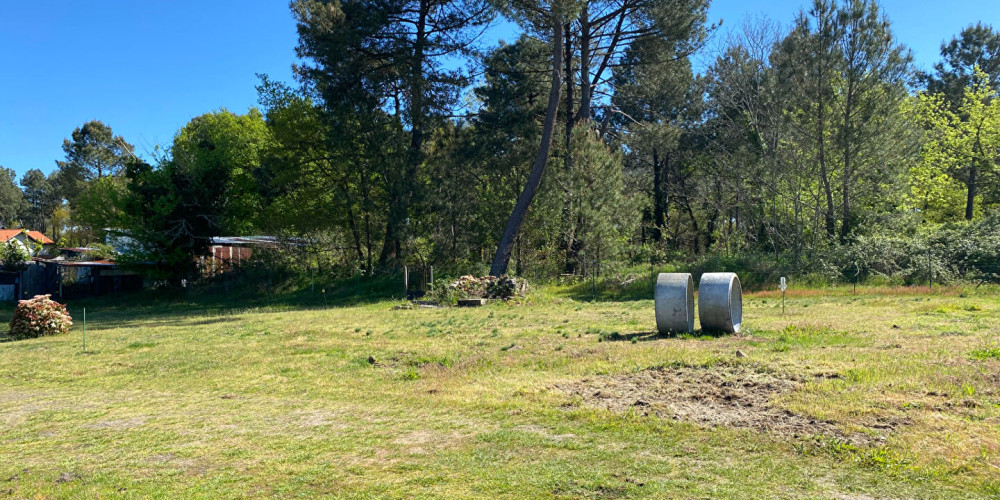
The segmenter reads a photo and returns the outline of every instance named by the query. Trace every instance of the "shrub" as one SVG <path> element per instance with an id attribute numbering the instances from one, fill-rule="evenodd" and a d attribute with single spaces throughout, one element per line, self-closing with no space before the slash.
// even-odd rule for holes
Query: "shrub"
<path id="1" fill-rule="evenodd" d="M 13 239 L 5 244 L 0 245 L 0 263 L 5 270 L 10 271 L 22 271 L 26 269 L 27 263 L 31 260 L 31 256 L 25 247 L 20 243 Z"/>
<path id="2" fill-rule="evenodd" d="M 19 301 L 10 324 L 10 335 L 15 338 L 34 338 L 65 333 L 72 325 L 72 319 L 68 313 L 65 305 L 51 300 L 50 295 L 38 295 L 31 299 Z"/>

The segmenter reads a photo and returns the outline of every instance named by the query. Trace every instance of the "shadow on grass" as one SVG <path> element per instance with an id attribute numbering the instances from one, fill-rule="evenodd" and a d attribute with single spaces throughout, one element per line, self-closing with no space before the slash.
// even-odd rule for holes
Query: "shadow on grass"
<path id="1" fill-rule="evenodd" d="M 600 340 L 605 342 L 614 341 L 641 342 L 672 339 L 685 339 L 708 340 L 729 336 L 728 333 L 697 330 L 692 333 L 673 333 L 661 334 L 655 331 L 649 331 L 629 333 L 610 332 L 601 334 Z"/>
<path id="2" fill-rule="evenodd" d="M 320 310 L 371 304 L 403 298 L 402 278 L 391 274 L 364 279 L 360 291 L 356 280 L 352 279 L 301 286 L 288 285 L 270 287 L 248 279 L 226 282 L 218 280 L 179 290 L 147 290 L 76 299 L 57 300 L 66 304 L 74 323 L 74 330 L 82 329 L 85 310 L 88 329 L 131 328 L 158 321 L 170 322 L 178 326 L 199 326 L 233 321 L 231 316 L 259 309 L 274 312 Z M 14 307 L 13 303 L 8 307 L 0 306 L 0 342 L 11 341 L 5 335 Z"/>

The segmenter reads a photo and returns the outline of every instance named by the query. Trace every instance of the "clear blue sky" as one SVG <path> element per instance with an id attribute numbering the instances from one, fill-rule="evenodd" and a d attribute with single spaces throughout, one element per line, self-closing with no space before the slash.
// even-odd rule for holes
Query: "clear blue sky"
<path id="1" fill-rule="evenodd" d="M 6 2 L 0 9 L 0 165 L 16 170 L 19 176 L 32 167 L 49 173 L 63 156 L 60 145 L 73 129 L 94 118 L 104 121 L 144 154 L 157 144 L 169 145 L 175 132 L 194 116 L 224 107 L 239 113 L 256 104 L 255 73 L 266 73 L 279 80 L 290 81 L 296 35 L 286 0 L 116 0 L 69 1 L 39 0 L 29 2 Z M 913 49 L 918 67 L 929 68 L 938 58 L 938 46 L 968 25 L 980 20 L 1000 28 L 1000 0 L 956 0 L 949 2 L 922 0 L 882 0 L 898 38 Z M 710 21 L 724 20 L 723 28 L 736 27 L 746 15 L 764 15 L 787 26 L 805 0 L 715 0 L 710 11 Z"/>

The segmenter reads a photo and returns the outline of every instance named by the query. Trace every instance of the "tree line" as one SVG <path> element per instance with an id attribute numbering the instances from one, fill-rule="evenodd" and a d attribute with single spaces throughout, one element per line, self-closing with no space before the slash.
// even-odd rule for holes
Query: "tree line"
<path id="1" fill-rule="evenodd" d="M 243 115 L 221 110 L 197 117 L 178 132 L 171 146 L 143 159 L 101 122 L 86 123 L 64 143 L 66 158 L 49 177 L 32 170 L 21 179 L 24 191 L 0 178 L 0 209 L 7 222 L 19 217 L 49 231 L 73 229 L 75 238 L 100 238 L 107 227 L 137 241 L 127 259 L 152 264 L 166 276 L 191 276 L 194 256 L 205 253 L 212 235 L 273 234 L 293 239 L 309 265 L 332 271 L 379 270 L 403 263 L 425 263 L 546 277 L 614 272 L 635 266 L 723 257 L 759 266 L 765 261 L 791 272 L 885 272 L 901 258 L 886 256 L 886 239 L 908 235 L 930 246 L 931 236 L 990 219 L 1000 203 L 1000 85 L 1000 33 L 985 24 L 972 25 L 941 46 L 941 61 L 929 72 L 919 72 L 877 2 L 869 0 L 816 0 L 786 27 L 754 19 L 724 34 L 706 19 L 708 0 L 299 0 L 290 4 L 298 33 L 295 85 L 260 77 L 260 106 Z M 482 40 L 499 22 L 518 26 L 518 38 L 489 47 Z M 716 59 L 698 71 L 693 59 L 719 44 Z"/>

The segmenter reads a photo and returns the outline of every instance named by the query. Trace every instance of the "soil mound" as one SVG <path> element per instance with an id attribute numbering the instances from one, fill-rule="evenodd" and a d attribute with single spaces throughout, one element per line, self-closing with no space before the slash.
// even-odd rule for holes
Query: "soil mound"
<path id="1" fill-rule="evenodd" d="M 705 368 L 679 367 L 654 368 L 622 375 L 596 377 L 566 384 L 556 385 L 555 389 L 580 399 L 583 405 L 600 408 L 619 413 L 635 412 L 640 414 L 691 422 L 710 427 L 721 426 L 752 429 L 792 437 L 805 437 L 821 435 L 842 440 L 855 445 L 865 445 L 878 438 L 859 433 L 845 434 L 836 423 L 797 414 L 776 405 L 773 401 L 777 396 L 795 389 L 801 385 L 798 381 L 772 373 L 757 371 L 749 367 L 719 365 Z"/>

